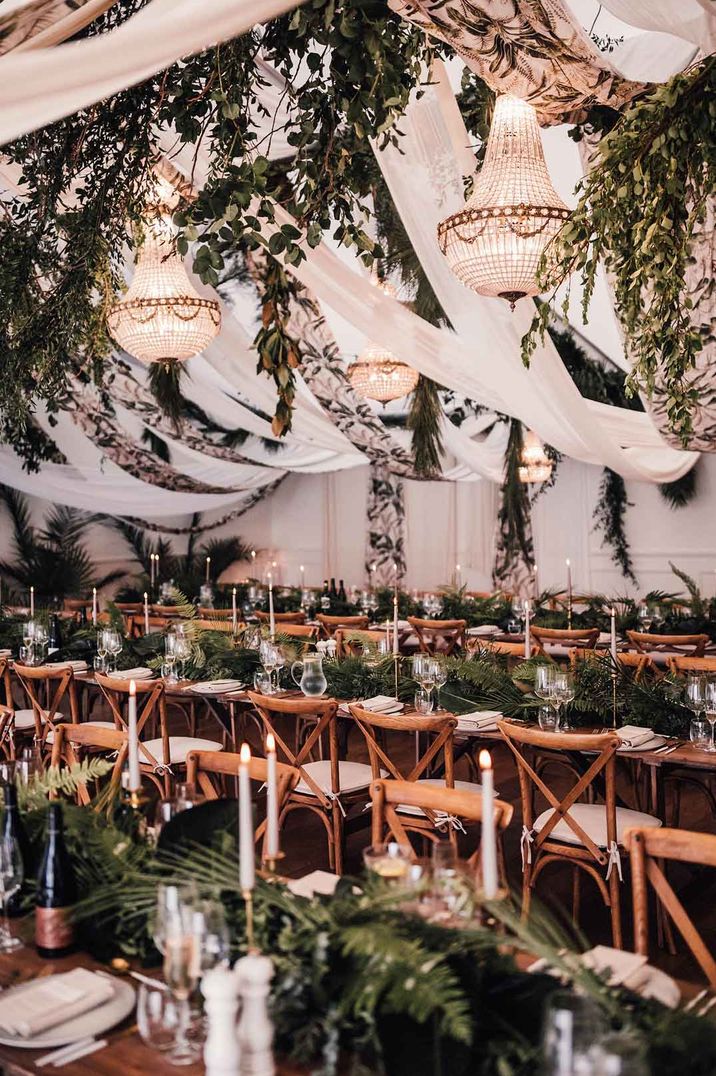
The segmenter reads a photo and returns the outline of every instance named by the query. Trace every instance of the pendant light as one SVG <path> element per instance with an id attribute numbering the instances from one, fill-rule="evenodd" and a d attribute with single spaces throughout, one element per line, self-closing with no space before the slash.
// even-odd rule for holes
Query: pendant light
<path id="1" fill-rule="evenodd" d="M 532 430 L 526 430 L 524 434 L 523 445 L 520 455 L 520 463 L 518 469 L 519 481 L 526 484 L 536 484 L 548 481 L 552 474 L 553 462 L 547 455 L 540 439 Z"/>
<path id="2" fill-rule="evenodd" d="M 545 249 L 571 214 L 554 189 L 545 163 L 535 109 L 526 101 L 507 95 L 497 97 L 483 165 L 475 180 L 474 188 L 463 209 L 438 224 L 438 241 L 452 271 L 463 284 L 483 295 L 507 299 L 513 309 L 518 298 L 539 293 L 536 277 L 537 268 Z"/>
<path id="3" fill-rule="evenodd" d="M 419 379 L 419 372 L 400 360 L 388 350 L 371 341 L 348 370 L 348 377 L 353 388 L 362 397 L 385 403 L 406 396 L 415 389 Z M 373 281 L 387 295 L 395 297 L 396 291 L 388 281 Z"/>

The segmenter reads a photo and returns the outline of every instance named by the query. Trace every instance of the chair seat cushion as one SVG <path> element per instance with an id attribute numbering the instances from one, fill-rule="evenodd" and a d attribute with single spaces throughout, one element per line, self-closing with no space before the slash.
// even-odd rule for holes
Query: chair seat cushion
<path id="1" fill-rule="evenodd" d="M 367 764 L 347 761 L 340 761 L 339 766 L 339 786 L 342 793 L 348 793 L 362 789 L 367 789 L 373 780 L 371 766 Z M 302 768 L 324 793 L 331 793 L 331 764 L 329 759 L 304 764 Z M 311 788 L 302 777 L 294 791 L 299 794 L 316 795 Z M 381 776 L 386 776 L 385 772 L 381 770 Z"/>
<path id="2" fill-rule="evenodd" d="M 35 728 L 34 710 L 30 709 L 23 709 L 15 710 L 14 715 L 14 723 L 16 729 L 22 731 Z M 53 715 L 53 722 L 57 723 L 66 720 L 66 716 L 58 712 Z M 41 717 L 42 722 L 48 720 L 44 713 Z"/>
<path id="3" fill-rule="evenodd" d="M 185 763 L 189 751 L 219 751 L 223 750 L 222 744 L 202 738 L 178 736 L 169 736 L 169 763 L 180 765 Z M 162 764 L 164 759 L 163 750 L 163 742 L 161 738 L 141 742 L 142 744 L 151 755 L 156 759 L 158 763 Z M 140 749 L 140 762 L 148 764 L 148 761 Z"/>
<path id="4" fill-rule="evenodd" d="M 482 792 L 482 787 L 480 784 L 461 780 L 456 780 L 453 785 L 456 790 L 473 792 L 478 794 Z M 416 816 L 424 815 L 423 809 L 417 806 L 409 805 L 399 805 L 396 810 L 400 813 Z M 438 778 L 419 779 L 415 784 L 442 788 L 446 788 L 445 780 Z"/>
<path id="5" fill-rule="evenodd" d="M 607 834 L 607 817 L 604 805 L 579 803 L 572 806 L 568 813 L 590 838 L 598 848 L 606 849 L 608 845 Z M 631 827 L 658 827 L 663 825 L 658 818 L 645 813 L 625 808 L 616 807 L 617 842 L 622 845 L 624 832 Z M 578 846 L 583 843 L 577 834 L 571 829 L 566 821 L 560 820 L 551 831 L 547 840 L 554 840 Z M 547 809 L 537 818 L 533 826 L 534 832 L 539 833 L 552 815 L 552 809 Z"/>

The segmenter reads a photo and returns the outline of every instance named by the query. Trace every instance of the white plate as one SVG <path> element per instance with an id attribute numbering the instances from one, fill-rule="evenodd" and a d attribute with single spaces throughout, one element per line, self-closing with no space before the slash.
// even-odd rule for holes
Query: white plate
<path id="1" fill-rule="evenodd" d="M 187 689 L 196 693 L 203 694 L 221 694 L 240 690 L 244 685 L 239 680 L 219 680 L 221 681 L 201 682 L 192 685 Z"/>
<path id="2" fill-rule="evenodd" d="M 120 979 L 112 978 L 113 998 L 91 1010 L 64 1023 L 56 1026 L 41 1034 L 27 1038 L 0 1034 L 0 1044 L 29 1049 L 43 1049 L 61 1046 L 88 1037 L 101 1035 L 121 1022 L 133 1011 L 135 1004 L 135 991 L 130 984 Z M 11 991 L 19 993 L 32 986 L 31 981 L 12 988 Z"/>
<path id="3" fill-rule="evenodd" d="M 637 746 L 621 746 L 617 749 L 617 753 L 625 753 L 651 751 L 663 745 L 667 742 L 665 736 L 654 734 L 651 738 L 641 743 Z"/>

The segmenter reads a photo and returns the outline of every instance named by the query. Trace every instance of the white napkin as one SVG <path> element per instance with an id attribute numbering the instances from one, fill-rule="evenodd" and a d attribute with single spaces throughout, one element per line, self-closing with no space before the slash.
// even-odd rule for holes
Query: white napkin
<path id="1" fill-rule="evenodd" d="M 138 667 L 125 670 L 119 670 L 108 673 L 109 678 L 120 680 L 138 680 L 151 679 L 154 675 L 151 669 L 144 667 Z"/>
<path id="2" fill-rule="evenodd" d="M 302 877 L 288 882 L 287 887 L 292 893 L 309 899 L 317 894 L 332 896 L 340 880 L 338 876 L 322 870 L 315 870 Z"/>
<path id="3" fill-rule="evenodd" d="M 501 630 L 498 625 L 491 625 L 481 625 L 468 629 L 468 635 L 475 636 L 487 636 L 497 634 L 499 634 Z"/>
<path id="4" fill-rule="evenodd" d="M 85 671 L 89 668 L 87 662 L 83 660 L 69 660 L 53 663 L 53 668 L 70 668 L 74 671 L 79 672 Z"/>
<path id="5" fill-rule="evenodd" d="M 357 705 L 370 712 L 377 713 L 390 713 L 397 712 L 404 709 L 404 704 L 400 702 L 393 697 L 384 695 L 377 695 L 377 696 L 364 700 L 358 702 Z"/>
<path id="6" fill-rule="evenodd" d="M 72 971 L 43 978 L 24 988 L 9 991 L 0 998 L 0 1027 L 7 1033 L 27 1038 L 41 1033 L 59 1024 L 64 1023 L 110 1000 L 115 995 L 111 980 L 100 976 L 84 968 L 77 968 Z"/>
<path id="7" fill-rule="evenodd" d="M 617 734 L 623 747 L 634 748 L 651 740 L 654 735 L 653 730 L 644 727 L 627 725 L 617 730 Z"/>
<path id="8" fill-rule="evenodd" d="M 200 693 L 204 692 L 217 693 L 226 693 L 235 691 L 239 689 L 243 686 L 242 682 L 237 680 L 221 680 L 201 682 L 196 683 L 190 686 L 190 690 Z"/>
<path id="9" fill-rule="evenodd" d="M 491 711 L 476 711 L 461 715 L 456 715 L 458 720 L 457 731 L 478 731 L 483 728 L 493 726 L 495 722 L 503 717 L 502 712 Z"/>
<path id="10" fill-rule="evenodd" d="M 624 985 L 629 986 L 629 979 L 646 964 L 647 960 L 645 956 L 612 948 L 604 945 L 599 945 L 582 954 L 582 963 L 587 967 L 598 973 L 610 971 L 609 982 L 611 986 Z"/>

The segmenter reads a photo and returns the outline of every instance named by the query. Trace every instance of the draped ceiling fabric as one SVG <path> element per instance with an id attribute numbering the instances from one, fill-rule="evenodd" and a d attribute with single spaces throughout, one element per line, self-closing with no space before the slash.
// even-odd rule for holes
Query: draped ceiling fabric
<path id="1" fill-rule="evenodd" d="M 366 576 L 370 578 L 371 569 L 375 564 L 375 571 L 372 577 L 375 584 L 390 585 L 401 581 L 406 571 L 405 548 L 405 509 L 403 480 L 385 467 L 372 463 L 369 486 L 367 512 Z"/>
<path id="2" fill-rule="evenodd" d="M 561 0 L 416 0 L 389 0 L 389 6 L 403 17 L 419 26 L 428 34 L 450 44 L 470 68 L 494 90 L 528 100 L 533 104 L 543 125 L 581 121 L 592 105 L 606 105 L 619 110 L 644 89 L 643 85 L 622 78 L 606 58 L 597 52 L 577 20 Z"/>

